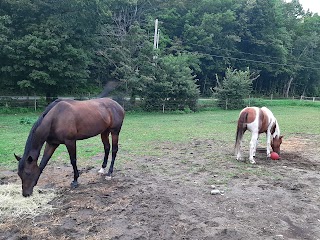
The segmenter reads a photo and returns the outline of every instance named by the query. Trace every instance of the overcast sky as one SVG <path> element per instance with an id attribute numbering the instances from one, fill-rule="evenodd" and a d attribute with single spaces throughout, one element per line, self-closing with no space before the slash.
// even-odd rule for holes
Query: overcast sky
<path id="1" fill-rule="evenodd" d="M 306 10 L 309 9 L 310 11 L 314 13 L 318 13 L 320 16 L 320 0 L 299 0 L 299 1 L 303 7 L 305 11 Z"/>

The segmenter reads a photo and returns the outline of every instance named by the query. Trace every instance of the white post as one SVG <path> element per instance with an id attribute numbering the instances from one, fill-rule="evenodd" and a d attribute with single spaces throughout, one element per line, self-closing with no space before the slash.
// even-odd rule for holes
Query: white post
<path id="1" fill-rule="evenodd" d="M 156 19 L 155 21 L 155 25 L 154 40 L 154 49 L 157 49 L 158 35 L 158 19 Z"/>

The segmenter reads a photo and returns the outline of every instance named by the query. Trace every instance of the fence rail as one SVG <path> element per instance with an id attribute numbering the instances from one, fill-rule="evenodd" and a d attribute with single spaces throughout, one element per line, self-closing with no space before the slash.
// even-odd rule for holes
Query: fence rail
<path id="1" fill-rule="evenodd" d="M 56 99 L 56 98 L 46 98 L 42 96 L 0 96 L 0 107 L 9 109 L 16 108 L 27 108 L 32 109 L 35 111 L 40 111 L 44 109 L 49 103 Z M 170 111 L 177 108 L 173 103 L 167 102 L 162 103 L 155 104 L 151 109 L 161 111 L 163 112 Z M 216 99 L 209 98 L 211 99 L 199 99 L 198 106 L 200 108 L 216 107 Z M 141 102 L 139 98 L 133 106 L 130 102 L 129 99 L 125 98 L 126 99 L 122 99 L 122 104 L 124 108 L 128 110 L 131 109 L 139 109 Z M 316 102 L 320 101 L 320 97 L 315 97 L 298 96 L 290 98 L 293 100 L 299 100 L 303 101 Z M 81 100 L 94 98 L 91 96 L 84 96 L 80 97 L 68 96 L 60 96 L 57 98 L 63 99 L 72 99 Z M 276 100 L 272 96 L 270 100 Z M 255 98 L 250 98 L 249 101 L 250 103 L 250 100 Z M 270 99 L 269 97 L 265 99 Z"/>
<path id="2" fill-rule="evenodd" d="M 312 102 L 319 101 L 320 101 L 320 97 L 309 97 L 301 96 L 300 99 L 301 100 L 314 101 Z"/>

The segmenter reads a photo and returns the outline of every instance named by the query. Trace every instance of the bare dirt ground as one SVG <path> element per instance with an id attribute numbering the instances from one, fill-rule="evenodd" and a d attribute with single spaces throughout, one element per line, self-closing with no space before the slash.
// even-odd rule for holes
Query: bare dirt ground
<path id="1" fill-rule="evenodd" d="M 301 239 L 320 240 L 320 181 L 319 136 L 300 135 L 286 139 L 282 147 L 281 160 L 275 161 L 266 158 L 265 149 L 258 149 L 255 165 L 235 161 L 232 150 L 232 145 L 223 141 L 203 140 L 196 139 L 185 145 L 176 145 L 169 143 L 160 143 L 156 146 L 165 153 L 163 157 L 147 157 L 133 159 L 115 171 L 113 179 L 108 181 L 96 173 L 100 165 L 83 167 L 79 179 L 80 187 L 72 190 L 69 185 L 72 179 L 72 168 L 68 166 L 48 165 L 40 179 L 39 186 L 43 188 L 55 188 L 60 196 L 51 202 L 55 209 L 52 213 L 25 219 L 16 219 L 8 218 L 0 220 L 0 239 L 119 239 L 123 240 L 136 239 L 241 239 L 251 240 L 264 239 Z M 6 172 L 0 179 L 1 184 L 20 181 L 15 173 Z M 223 193 L 215 195 L 210 194 L 212 188 L 212 184 Z M 245 142 L 243 149 L 249 148 Z M 248 154 L 245 150 L 244 157 Z"/>

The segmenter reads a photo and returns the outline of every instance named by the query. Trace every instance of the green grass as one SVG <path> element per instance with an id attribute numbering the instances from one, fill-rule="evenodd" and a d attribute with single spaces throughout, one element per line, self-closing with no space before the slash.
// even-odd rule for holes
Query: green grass
<path id="1" fill-rule="evenodd" d="M 156 147 L 163 143 L 171 144 L 182 143 L 186 143 L 196 140 L 205 140 L 209 139 L 226 141 L 233 145 L 234 141 L 236 126 L 239 110 L 226 111 L 224 110 L 213 110 L 187 114 L 161 113 L 127 113 L 120 137 L 120 149 L 118 155 L 124 161 L 129 161 L 133 158 L 147 156 L 156 156 L 160 157 L 164 155 L 161 149 Z M 20 113 L 14 114 L 0 114 L 0 167 L 3 169 L 15 169 L 17 164 L 12 153 L 23 155 L 24 146 L 33 122 L 36 120 L 39 113 Z M 286 137 L 298 134 L 320 134 L 320 112 L 318 107 L 311 106 L 285 105 L 283 101 L 278 103 L 274 100 L 269 104 L 262 104 L 270 107 L 279 122 L 282 134 Z M 96 161 L 101 164 L 103 149 L 99 136 L 86 140 L 78 141 L 78 159 L 80 163 L 87 163 L 96 166 Z M 65 146 L 61 145 L 56 151 L 51 161 L 59 161 L 59 163 L 69 163 L 69 158 Z"/>

